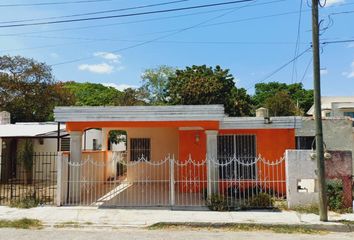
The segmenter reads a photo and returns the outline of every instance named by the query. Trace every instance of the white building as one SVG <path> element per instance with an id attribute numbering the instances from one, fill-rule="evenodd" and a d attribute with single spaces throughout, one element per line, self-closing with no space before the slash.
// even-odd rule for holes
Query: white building
<path id="1" fill-rule="evenodd" d="M 353 118 L 354 118 L 354 96 L 345 96 L 347 97 L 342 96 L 338 97 L 326 96 L 322 96 L 321 99 L 321 105 L 322 117 L 340 117 L 347 116 Z M 314 116 L 314 106 L 313 106 L 308 110 L 307 115 L 308 115 Z"/>

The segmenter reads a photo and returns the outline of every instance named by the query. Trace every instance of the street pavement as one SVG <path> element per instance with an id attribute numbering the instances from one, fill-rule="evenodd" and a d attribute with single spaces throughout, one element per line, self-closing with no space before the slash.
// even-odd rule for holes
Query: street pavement
<path id="1" fill-rule="evenodd" d="M 92 207 L 40 207 L 28 209 L 19 209 L 0 206 L 0 219 L 7 220 L 14 220 L 24 218 L 29 218 L 41 220 L 46 227 L 52 227 L 61 223 L 74 222 L 88 228 L 124 228 L 128 227 L 137 229 L 161 222 L 170 223 L 188 223 L 211 224 L 236 223 L 271 224 L 302 225 L 315 225 L 328 227 L 332 231 L 347 231 L 346 225 L 338 222 L 338 220 L 345 220 L 354 222 L 354 214 L 346 214 L 342 215 L 331 213 L 329 215 L 330 222 L 323 223 L 319 221 L 319 216 L 314 214 L 301 214 L 294 211 L 283 211 L 279 212 L 273 211 L 247 211 L 225 212 L 201 211 L 180 211 L 164 209 L 99 209 Z"/>
<path id="2" fill-rule="evenodd" d="M 42 230 L 27 230 L 5 229 L 0 229 L 0 239 L 13 240 L 66 240 L 118 240 L 172 240 L 170 239 L 176 240 L 180 239 L 187 240 L 230 240 L 234 239 L 241 240 L 272 240 L 276 239 L 287 240 L 354 240 L 354 233 L 340 233 L 318 234 L 282 234 L 266 232 L 240 232 L 201 230 L 197 231 L 187 230 L 158 230 L 134 229 L 130 228 L 115 230 L 105 230 L 69 229 L 61 229 L 47 228 Z"/>

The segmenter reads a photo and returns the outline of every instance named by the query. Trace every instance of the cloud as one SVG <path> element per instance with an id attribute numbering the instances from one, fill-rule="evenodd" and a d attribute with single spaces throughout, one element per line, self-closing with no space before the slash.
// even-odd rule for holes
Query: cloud
<path id="1" fill-rule="evenodd" d="M 348 72 L 342 72 L 342 75 L 348 78 L 354 78 L 354 60 L 351 64 L 351 70 Z"/>
<path id="2" fill-rule="evenodd" d="M 348 43 L 348 48 L 353 48 L 354 47 L 354 43 L 350 43 L 349 45 Z"/>
<path id="3" fill-rule="evenodd" d="M 321 69 L 320 72 L 321 75 L 327 75 L 328 74 L 328 70 L 326 69 Z"/>
<path id="4" fill-rule="evenodd" d="M 78 66 L 78 69 L 82 71 L 86 71 L 99 74 L 109 74 L 113 72 L 114 68 L 115 67 L 106 63 L 102 63 L 100 64 L 82 64 Z"/>
<path id="5" fill-rule="evenodd" d="M 345 3 L 345 0 L 327 0 L 326 3 L 326 7 L 332 6 L 332 5 Z"/>
<path id="6" fill-rule="evenodd" d="M 115 88 L 120 91 L 122 91 L 128 88 L 134 88 L 132 89 L 139 87 L 135 85 L 122 84 L 108 83 L 103 83 L 101 84 L 108 87 L 112 87 Z"/>
<path id="7" fill-rule="evenodd" d="M 121 55 L 108 52 L 104 52 L 100 51 L 101 52 L 96 52 L 93 54 L 94 56 L 103 58 L 103 59 L 111 61 L 115 63 L 120 63 L 120 59 L 123 57 Z"/>
<path id="8" fill-rule="evenodd" d="M 58 58 L 60 56 L 58 54 L 53 52 L 54 53 L 50 53 L 50 57 L 54 58 Z"/>

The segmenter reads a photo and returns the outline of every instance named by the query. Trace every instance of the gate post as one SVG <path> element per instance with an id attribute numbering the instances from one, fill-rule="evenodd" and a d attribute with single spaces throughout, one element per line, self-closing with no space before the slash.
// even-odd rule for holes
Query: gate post
<path id="1" fill-rule="evenodd" d="M 70 133 L 70 161 L 72 165 L 68 166 L 69 168 L 70 166 L 70 176 L 69 181 L 70 179 L 69 190 L 69 197 L 71 204 L 78 204 L 80 200 L 81 188 L 80 180 L 81 178 L 81 170 L 80 166 L 82 154 L 82 132 L 80 131 L 73 131 L 71 132 Z"/>
<path id="2" fill-rule="evenodd" d="M 170 205 L 173 206 L 175 205 L 175 187 L 174 170 L 174 163 L 175 165 L 174 154 L 171 159 L 171 157 L 169 157 L 169 161 L 170 167 L 169 169 L 170 173 Z"/>
<path id="3" fill-rule="evenodd" d="M 218 169 L 216 165 L 214 163 L 214 159 L 217 160 L 217 137 L 218 131 L 214 130 L 207 130 L 205 131 L 206 137 L 206 147 L 207 169 L 207 194 L 209 199 L 213 194 L 219 193 L 218 192 Z"/>
<path id="4" fill-rule="evenodd" d="M 57 206 L 61 206 L 62 194 L 62 173 L 63 175 L 62 163 L 63 159 L 62 152 L 58 152 L 57 159 L 57 189 L 56 204 Z"/>

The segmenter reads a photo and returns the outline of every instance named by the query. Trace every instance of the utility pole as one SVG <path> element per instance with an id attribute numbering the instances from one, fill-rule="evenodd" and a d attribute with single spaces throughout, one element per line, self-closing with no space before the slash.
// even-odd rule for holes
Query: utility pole
<path id="1" fill-rule="evenodd" d="M 319 191 L 319 201 L 320 221 L 328 221 L 327 202 L 326 188 L 325 174 L 324 153 L 323 134 L 322 127 L 321 104 L 321 98 L 320 75 L 320 67 L 319 44 L 319 33 L 318 10 L 319 0 L 312 0 L 312 37 L 313 59 L 314 90 L 314 111 L 316 131 L 316 152 L 317 168 L 317 172 Z"/>

